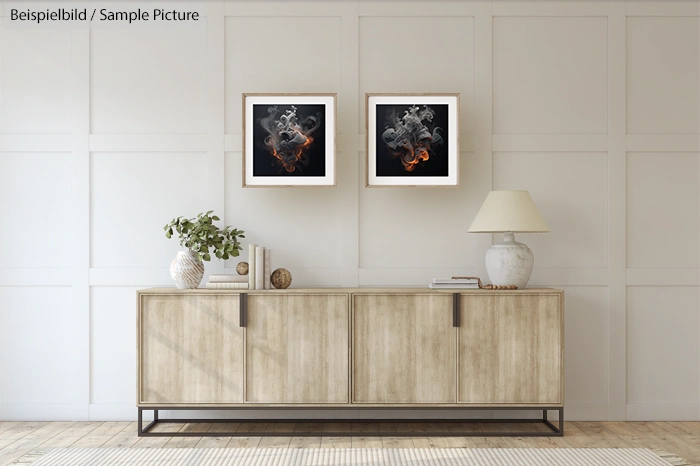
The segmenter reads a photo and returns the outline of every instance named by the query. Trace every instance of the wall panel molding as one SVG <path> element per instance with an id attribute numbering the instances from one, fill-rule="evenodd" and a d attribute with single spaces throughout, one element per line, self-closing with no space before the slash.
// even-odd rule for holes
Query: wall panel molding
<path id="1" fill-rule="evenodd" d="M 207 117 L 206 125 L 207 133 L 207 161 L 208 178 L 211 182 L 209 194 L 211 204 L 207 209 L 214 210 L 219 216 L 223 224 L 226 225 L 225 191 L 226 185 L 224 134 L 225 120 L 225 75 L 225 1 L 208 1 L 207 22 L 207 48 L 206 72 L 207 88 L 206 101 Z M 210 262 L 208 273 L 224 273 L 225 261 L 215 260 Z"/>
<path id="2" fill-rule="evenodd" d="M 72 148 L 73 139 L 70 134 L 0 134 L 0 152 L 71 152 Z"/>
<path id="3" fill-rule="evenodd" d="M 627 16 L 640 16 L 669 17 L 674 16 L 685 17 L 700 16 L 700 2 L 697 0 L 626 0 L 626 12 Z"/>
<path id="4" fill-rule="evenodd" d="M 609 355 L 609 397 L 608 420 L 622 421 L 626 418 L 625 408 L 627 397 L 627 355 L 626 246 L 626 191 L 626 103 L 626 29 L 625 2 L 609 2 L 610 14 L 608 21 L 608 120 L 609 145 L 608 166 L 608 233 L 609 261 L 608 273 L 609 299 L 608 347 Z"/>
<path id="5" fill-rule="evenodd" d="M 696 152 L 700 151 L 700 135 L 696 134 L 627 134 L 626 139 L 626 150 L 629 152 Z"/>
<path id="6" fill-rule="evenodd" d="M 626 421 L 697 421 L 700 410 L 700 403 L 683 403 L 662 402 L 658 403 L 635 403 L 627 404 L 626 409 Z"/>
<path id="7" fill-rule="evenodd" d="M 493 187 L 493 35 L 494 3 L 479 2 L 475 21 L 475 123 L 474 127 L 475 137 L 474 172 L 479 176 L 469 177 L 473 184 L 472 191 L 472 211 L 476 213 Z M 484 258 L 486 251 L 493 245 L 491 235 L 475 235 L 473 258 Z M 476 276 L 487 277 L 484 260 L 476 260 L 475 267 Z"/>
<path id="8" fill-rule="evenodd" d="M 691 267 L 685 268 L 673 268 L 651 267 L 649 268 L 627 268 L 626 279 L 627 286 L 700 286 L 700 269 Z"/>
<path id="9" fill-rule="evenodd" d="M 224 16 L 229 17 L 328 17 L 338 16 L 339 4 L 354 5 L 356 2 L 341 1 L 337 2 L 299 1 L 286 1 L 282 0 L 261 2 L 257 0 L 237 1 L 225 0 L 225 5 Z"/>
<path id="10" fill-rule="evenodd" d="M 70 268 L 0 268 L 0 286 L 72 286 L 74 282 L 72 275 L 74 269 Z"/>
<path id="11" fill-rule="evenodd" d="M 82 419 L 89 418 L 90 384 L 90 300 L 89 274 L 91 245 L 90 224 L 90 161 L 89 144 L 90 122 L 90 31 L 86 27 L 72 30 L 71 70 L 72 80 L 72 98 L 73 204 L 74 210 L 72 243 L 69 247 L 73 250 L 73 307 L 80 316 L 80 329 L 72 329 L 77 338 L 75 351 L 72 355 L 75 366 L 66 371 L 72 371 L 75 388 L 71 394 L 74 407 L 81 407 L 72 413 L 72 419 Z"/>
<path id="12" fill-rule="evenodd" d="M 340 192 L 341 222 L 341 255 L 342 273 L 340 282 L 341 286 L 358 286 L 359 274 L 358 275 L 360 256 L 359 246 L 360 240 L 360 207 L 359 202 L 360 176 L 360 147 L 354 135 L 359 133 L 359 110 L 360 106 L 359 91 L 359 58 L 360 48 L 358 3 L 348 1 L 340 4 L 342 9 L 341 20 L 341 48 L 340 52 L 341 88 L 338 97 L 338 127 L 343 129 L 339 137 L 339 153 L 359 155 L 355 159 L 351 156 L 337 157 L 336 182 Z"/>
<path id="13" fill-rule="evenodd" d="M 493 152 L 608 152 L 608 136 L 595 134 L 591 135 L 558 135 L 514 134 L 493 134 Z"/>
<path id="14" fill-rule="evenodd" d="M 91 134 L 89 137 L 89 148 L 90 152 L 205 152 L 211 139 L 217 136 L 197 135 L 188 135 L 178 134 L 172 135 L 150 134 Z"/>
<path id="15" fill-rule="evenodd" d="M 559 0 L 552 2 L 545 0 L 493 0 L 493 16 L 551 16 L 555 17 L 574 16 L 607 16 L 608 12 L 608 2 L 598 1 L 584 2 L 573 0 Z"/>
<path id="16" fill-rule="evenodd" d="M 382 16 L 383 17 L 417 17 L 434 16 L 457 17 L 473 17 L 480 13 L 484 4 L 491 6 L 488 0 L 479 0 L 475 2 L 461 2 L 432 0 L 427 4 L 418 1 L 406 2 L 399 5 L 394 1 L 358 1 L 359 8 L 358 13 L 360 17 Z"/>

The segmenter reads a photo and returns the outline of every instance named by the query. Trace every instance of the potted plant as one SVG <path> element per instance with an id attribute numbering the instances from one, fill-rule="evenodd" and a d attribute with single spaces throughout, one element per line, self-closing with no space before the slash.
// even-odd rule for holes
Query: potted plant
<path id="1" fill-rule="evenodd" d="M 227 226 L 222 230 L 212 223 L 221 219 L 211 211 L 198 214 L 196 218 L 187 219 L 182 216 L 174 219 L 164 227 L 166 237 L 171 238 L 176 232 L 179 236 L 180 244 L 187 251 L 180 251 L 171 264 L 170 271 L 178 289 L 192 289 L 198 287 L 204 275 L 204 266 L 202 261 L 210 261 L 212 252 L 219 259 L 227 260 L 231 257 L 237 257 L 241 248 L 238 238 L 244 238 L 243 231 Z"/>

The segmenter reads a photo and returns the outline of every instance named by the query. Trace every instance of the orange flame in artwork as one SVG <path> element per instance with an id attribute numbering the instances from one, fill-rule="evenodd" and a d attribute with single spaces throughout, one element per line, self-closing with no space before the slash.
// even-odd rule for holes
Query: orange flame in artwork
<path id="1" fill-rule="evenodd" d="M 410 172 L 414 170 L 419 163 L 429 160 L 430 144 L 422 141 L 414 149 L 413 145 L 409 144 L 402 146 L 403 151 L 394 151 L 390 150 L 390 155 L 395 158 L 399 158 L 404 167 L 405 170 Z"/>
<path id="2" fill-rule="evenodd" d="M 292 150 L 291 153 L 293 157 L 286 156 L 275 149 L 274 145 L 268 145 L 268 148 L 271 154 L 287 173 L 293 173 L 297 168 L 299 162 L 304 163 L 308 158 L 306 154 L 313 143 L 313 137 L 307 136 L 305 142 Z"/>

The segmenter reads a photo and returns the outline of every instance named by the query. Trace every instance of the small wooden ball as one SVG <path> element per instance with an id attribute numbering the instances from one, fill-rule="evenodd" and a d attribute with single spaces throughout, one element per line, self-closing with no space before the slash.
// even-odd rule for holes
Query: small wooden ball
<path id="1" fill-rule="evenodd" d="M 239 275 L 248 275 L 249 271 L 249 264 L 246 262 L 239 262 L 236 267 L 236 270 Z"/>
<path id="2" fill-rule="evenodd" d="M 272 272 L 270 279 L 272 285 L 277 289 L 285 289 L 289 287 L 292 281 L 292 275 L 287 269 L 279 268 Z"/>

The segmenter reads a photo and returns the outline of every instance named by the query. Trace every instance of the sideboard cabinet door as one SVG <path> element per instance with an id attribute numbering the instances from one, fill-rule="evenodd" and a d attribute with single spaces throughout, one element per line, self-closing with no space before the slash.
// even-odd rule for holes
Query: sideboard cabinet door
<path id="1" fill-rule="evenodd" d="M 248 314 L 246 332 L 246 403 L 348 403 L 349 399 L 349 294 L 276 294 L 258 295 L 251 293 L 248 297 Z"/>
<path id="2" fill-rule="evenodd" d="M 138 317 L 139 373 L 139 403 L 168 404 L 229 403 L 242 403 L 243 361 L 243 330 L 239 324 L 239 295 L 223 295 L 181 294 L 173 295 L 141 295 L 140 311 Z"/>
<path id="3" fill-rule="evenodd" d="M 456 399 L 456 332 L 453 326 L 453 312 L 452 295 L 422 294 L 356 294 L 353 298 L 353 403 L 404 403 L 408 404 L 437 403 L 454 403 Z"/>
<path id="4" fill-rule="evenodd" d="M 468 295 L 461 296 L 461 323 L 459 331 L 459 402 L 468 403 L 563 404 L 562 382 L 563 324 L 563 308 L 560 294 L 514 294 Z"/>

